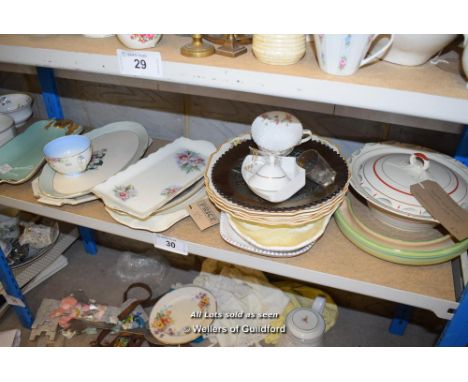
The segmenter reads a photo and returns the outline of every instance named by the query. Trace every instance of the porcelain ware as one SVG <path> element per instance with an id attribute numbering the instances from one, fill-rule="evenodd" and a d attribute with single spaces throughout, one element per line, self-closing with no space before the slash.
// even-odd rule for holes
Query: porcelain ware
<path id="1" fill-rule="evenodd" d="M 44 155 L 50 167 L 58 173 L 69 176 L 74 176 L 79 174 L 86 170 L 86 168 L 91 158 L 92 152 L 91 142 L 88 137 L 79 135 L 71 135 L 58 138 L 48 143 L 44 148 Z"/>
<path id="2" fill-rule="evenodd" d="M 345 76 L 353 75 L 361 67 L 370 63 L 383 55 L 389 48 L 393 41 L 393 35 L 390 39 L 383 47 L 376 52 L 371 54 L 367 57 L 365 57 L 369 49 L 371 44 L 378 35 L 368 34 L 314 34 L 314 40 L 318 61 L 321 69 L 329 74 Z"/>
<path id="3" fill-rule="evenodd" d="M 311 130 L 303 130 L 302 124 L 296 117 L 289 113 L 282 111 L 272 111 L 261 114 L 252 122 L 251 130 L 252 139 L 262 151 L 277 155 L 286 155 L 290 153 L 294 147 L 309 140 L 312 135 Z M 302 138 L 305 133 L 306 137 Z"/>
<path id="4" fill-rule="evenodd" d="M 0 114 L 5 114 L 10 116 L 14 121 L 16 127 L 21 127 L 31 117 L 32 113 L 32 99 L 29 95 L 25 94 L 9 94 L 7 95 L 0 96 Z"/>
<path id="5" fill-rule="evenodd" d="M 118 38 L 122 44 L 131 49 L 143 49 L 154 48 L 160 40 L 163 34 L 117 34 Z"/>
<path id="6" fill-rule="evenodd" d="M 304 34 L 253 34 L 252 50 L 258 60 L 266 64 L 275 65 L 289 65 L 297 63 L 304 56 L 306 48 L 306 40 Z"/>
<path id="7" fill-rule="evenodd" d="M 15 125 L 14 120 L 8 115 L 6 115 L 0 114 L 0 147 L 7 143 L 8 142 L 12 139 L 13 139 L 16 134 Z"/>

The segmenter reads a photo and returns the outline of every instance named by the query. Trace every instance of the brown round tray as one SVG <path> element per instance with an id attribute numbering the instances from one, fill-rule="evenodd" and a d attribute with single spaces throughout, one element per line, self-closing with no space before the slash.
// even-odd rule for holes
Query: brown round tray
<path id="1" fill-rule="evenodd" d="M 275 212 L 282 212 L 309 208 L 321 203 L 325 202 L 333 197 L 343 190 L 349 178 L 349 170 L 345 159 L 330 147 L 318 141 L 309 141 L 298 146 L 294 150 L 290 155 L 297 157 L 304 151 L 310 149 L 316 149 L 337 173 L 335 182 L 327 187 L 323 188 L 306 178 L 306 185 L 288 200 L 280 203 L 273 203 L 263 199 L 252 192 L 243 179 L 241 172 L 242 163 L 245 157 L 250 154 L 249 147 L 257 147 L 252 140 L 247 140 L 233 147 L 221 156 L 214 165 L 212 171 L 211 176 L 213 184 L 217 192 L 224 198 L 240 206 L 256 210 Z"/>

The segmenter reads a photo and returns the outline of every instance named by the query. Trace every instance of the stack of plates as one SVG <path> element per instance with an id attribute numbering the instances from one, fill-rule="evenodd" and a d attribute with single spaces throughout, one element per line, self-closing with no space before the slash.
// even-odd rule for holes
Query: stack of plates
<path id="1" fill-rule="evenodd" d="M 188 215 L 185 207 L 207 196 L 204 189 L 203 176 L 208 158 L 216 149 L 212 143 L 205 141 L 196 141 L 181 137 L 119 173 L 93 188 L 93 193 L 103 200 L 106 206 L 106 210 L 116 221 L 133 228 L 159 232 L 163 231 Z"/>
<path id="2" fill-rule="evenodd" d="M 261 198 L 252 192 L 242 178 L 241 169 L 242 161 L 249 152 L 251 147 L 255 147 L 250 135 L 246 134 L 229 141 L 221 146 L 210 158 L 205 174 L 206 192 L 213 203 L 223 211 L 220 228 L 222 237 L 231 244 L 240 248 L 264 255 L 287 257 L 297 255 L 308 250 L 323 233 L 332 215 L 344 199 L 350 181 L 350 172 L 346 161 L 340 154 L 337 148 L 317 136 L 313 136 L 311 140 L 296 147 L 290 155 L 297 156 L 307 149 L 316 149 L 327 161 L 337 173 L 335 182 L 326 188 L 322 188 L 308 179 L 305 186 L 289 199 L 280 203 L 272 203 Z"/>
<path id="3" fill-rule="evenodd" d="M 460 255 L 468 249 L 468 239 L 456 243 L 451 236 L 437 228 L 432 228 L 419 232 L 408 232 L 382 224 L 367 206 L 365 200 L 356 197 L 353 193 L 349 193 L 346 201 L 336 212 L 335 219 L 343 234 L 353 243 L 364 251 L 381 259 L 394 263 L 410 265 L 427 265 L 436 264 L 448 261 Z"/>
<path id="4" fill-rule="evenodd" d="M 46 163 L 40 175 L 33 183 L 33 191 L 39 202 L 59 206 L 66 204 L 75 205 L 98 199 L 91 193 L 93 188 L 115 174 L 138 161 L 143 156 L 151 141 L 144 127 L 136 122 L 116 122 L 93 130 L 85 135 L 90 138 L 93 152 L 91 160 L 84 172 L 74 176 L 68 176 L 57 173 Z"/>

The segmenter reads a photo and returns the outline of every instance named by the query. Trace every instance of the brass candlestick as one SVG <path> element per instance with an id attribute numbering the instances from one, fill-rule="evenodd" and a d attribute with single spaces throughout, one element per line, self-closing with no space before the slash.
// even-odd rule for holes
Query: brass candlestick
<path id="1" fill-rule="evenodd" d="M 238 37 L 241 35 L 233 34 L 227 34 L 222 38 L 218 38 L 204 34 L 204 38 L 211 42 L 222 45 L 216 48 L 216 53 L 222 55 L 230 57 L 236 57 L 247 52 L 247 48 L 245 46 L 241 46 L 241 44 L 249 44 L 253 40 L 249 37 Z"/>
<path id="2" fill-rule="evenodd" d="M 203 42 L 203 34 L 192 34 L 192 42 L 183 46 L 181 49 L 181 54 L 188 57 L 206 57 L 211 55 L 215 53 L 214 47 L 210 44 Z"/>

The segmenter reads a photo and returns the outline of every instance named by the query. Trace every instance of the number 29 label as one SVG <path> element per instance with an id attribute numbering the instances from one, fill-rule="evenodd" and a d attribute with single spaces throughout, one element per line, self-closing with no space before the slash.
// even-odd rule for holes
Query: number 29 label
<path id="1" fill-rule="evenodd" d="M 118 49 L 117 52 L 120 73 L 126 75 L 147 77 L 162 78 L 162 63 L 161 54 L 158 52 L 151 52 L 129 51 Z"/>

